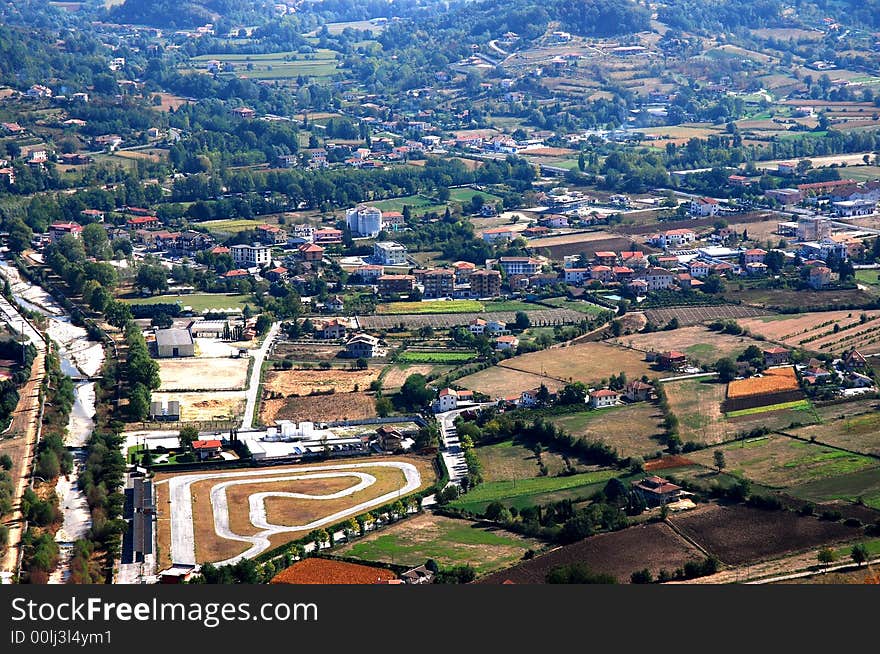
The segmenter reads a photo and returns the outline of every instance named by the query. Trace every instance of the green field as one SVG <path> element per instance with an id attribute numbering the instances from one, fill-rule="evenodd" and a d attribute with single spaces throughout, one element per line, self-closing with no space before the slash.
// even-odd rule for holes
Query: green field
<path id="1" fill-rule="evenodd" d="M 541 304 L 568 309 L 589 315 L 597 315 L 611 310 L 592 303 L 580 300 L 570 300 L 564 297 L 555 297 L 557 298 L 542 299 Z"/>
<path id="2" fill-rule="evenodd" d="M 463 313 L 481 312 L 484 308 L 483 304 L 474 300 L 452 300 L 446 301 L 400 302 L 394 302 L 377 305 L 377 314 L 430 314 Z"/>
<path id="3" fill-rule="evenodd" d="M 198 227 L 206 228 L 210 231 L 215 232 L 222 232 L 234 234 L 247 230 L 254 230 L 259 225 L 264 223 L 256 220 L 240 219 L 227 219 L 225 220 L 216 220 L 197 223 Z"/>
<path id="4" fill-rule="evenodd" d="M 399 361 L 410 363 L 457 363 L 470 361 L 477 357 L 477 353 L 457 352 L 403 352 L 398 357 Z"/>
<path id="5" fill-rule="evenodd" d="M 394 198 L 373 202 L 372 205 L 383 211 L 392 211 L 403 212 L 404 206 L 409 206 L 413 215 L 421 215 L 432 212 L 441 213 L 445 210 L 445 205 L 437 203 L 435 199 L 417 195 L 413 195 L 404 197 Z"/>
<path id="6" fill-rule="evenodd" d="M 505 312 L 532 311 L 541 309 L 540 305 L 516 300 L 508 300 L 504 301 L 494 301 L 486 302 L 485 305 L 484 310 L 489 313 L 494 312 Z"/>
<path id="7" fill-rule="evenodd" d="M 259 54 L 222 54 L 197 56 L 192 61 L 201 62 L 213 59 L 234 65 L 234 75 L 255 79 L 291 79 L 299 76 L 316 77 L 330 77 L 337 71 L 338 65 L 335 51 L 319 48 L 315 53 L 305 54 L 290 51 L 286 52 Z"/>
<path id="8" fill-rule="evenodd" d="M 873 459 L 849 455 L 845 457 L 841 456 L 830 462 L 837 474 L 824 478 L 814 478 L 789 488 L 788 493 L 812 502 L 822 502 L 838 500 L 853 502 L 861 501 L 867 506 L 880 510 L 880 470 Z"/>
<path id="9" fill-rule="evenodd" d="M 469 522 L 426 513 L 398 523 L 341 548 L 340 554 L 370 561 L 380 561 L 411 566 L 423 565 L 427 559 L 433 559 L 442 567 L 470 564 L 480 574 L 507 567 L 518 561 L 528 549 L 540 550 L 540 543 L 505 531 L 478 527 Z"/>
<path id="10" fill-rule="evenodd" d="M 789 402 L 740 410 L 725 413 L 725 417 L 732 418 L 769 412 L 783 410 L 802 410 L 806 412 L 813 412 L 812 406 L 807 399 Z"/>
<path id="11" fill-rule="evenodd" d="M 245 304 L 254 304 L 254 296 L 242 294 L 186 294 L 184 295 L 166 295 L 138 298 L 119 298 L 124 302 L 138 305 L 161 304 L 178 304 L 191 307 L 193 311 L 198 313 L 208 310 L 216 310 L 230 308 L 242 309 Z"/>
<path id="12" fill-rule="evenodd" d="M 590 472 L 560 477 L 537 477 L 529 479 L 487 482 L 478 486 L 450 504 L 450 506 L 475 513 L 481 513 L 490 502 L 498 501 L 510 506 L 522 507 L 553 500 L 552 495 L 562 491 L 579 490 L 602 484 L 619 473 L 611 470 L 601 470 L 594 472 Z M 583 491 L 584 496 L 591 492 Z"/>
<path id="13" fill-rule="evenodd" d="M 501 199 L 499 196 L 469 188 L 452 188 L 450 191 L 450 201 L 461 203 L 470 202 L 474 196 L 481 196 L 486 203 L 493 203 Z"/>
<path id="14" fill-rule="evenodd" d="M 880 270 L 866 269 L 855 270 L 855 280 L 859 283 L 873 288 L 869 289 L 873 292 L 880 292 Z"/>

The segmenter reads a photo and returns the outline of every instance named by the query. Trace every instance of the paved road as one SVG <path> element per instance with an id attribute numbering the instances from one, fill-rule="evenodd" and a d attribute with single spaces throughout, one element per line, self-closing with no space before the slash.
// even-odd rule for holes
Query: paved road
<path id="1" fill-rule="evenodd" d="M 439 424 L 444 447 L 441 453 L 448 471 L 450 479 L 449 483 L 461 486 L 461 480 L 468 476 L 467 466 L 454 423 L 456 418 L 465 411 L 492 405 L 495 403 L 483 403 L 442 413 L 435 416 Z M 426 497 L 426 505 L 434 502 L 428 502 Z"/>
<path id="2" fill-rule="evenodd" d="M 269 350 L 280 330 L 281 322 L 277 322 L 272 325 L 263 342 L 260 348 L 254 352 L 254 361 L 246 397 L 246 405 L 241 426 L 242 430 L 250 430 L 254 429 L 256 405 L 259 391 L 260 391 L 260 381 L 262 366 Z"/>
<path id="3" fill-rule="evenodd" d="M 181 475 L 157 483 L 168 483 L 171 502 L 171 558 L 174 563 L 196 564 L 191 485 L 199 481 L 214 479 L 258 483 L 266 481 L 302 478 L 304 473 L 339 470 L 341 474 L 336 476 L 348 476 L 357 468 L 391 467 L 402 471 L 407 483 L 402 487 L 378 497 L 362 502 L 303 526 L 277 526 L 265 524 L 263 530 L 252 536 L 237 535 L 229 529 L 228 511 L 225 489 L 230 483 L 217 484 L 210 492 L 216 533 L 223 538 L 251 543 L 251 547 L 243 553 L 219 563 L 225 565 L 234 563 L 243 558 L 251 558 L 270 548 L 270 537 L 278 533 L 314 529 L 337 522 L 345 517 L 359 514 L 417 490 L 421 484 L 421 476 L 413 464 L 401 462 L 378 462 L 347 464 L 261 470 Z M 340 493 L 325 496 L 315 496 L 315 499 L 331 499 Z M 358 486 L 365 488 L 363 478 Z"/>

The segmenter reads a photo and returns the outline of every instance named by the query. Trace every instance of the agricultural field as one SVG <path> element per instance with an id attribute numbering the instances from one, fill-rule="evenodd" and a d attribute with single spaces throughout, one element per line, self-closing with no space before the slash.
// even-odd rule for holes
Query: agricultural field
<path id="1" fill-rule="evenodd" d="M 638 249 L 645 249 L 644 243 L 639 243 L 628 237 L 610 235 L 606 233 L 592 232 L 594 233 L 574 234 L 556 237 L 539 238 L 528 240 L 528 249 L 541 254 L 545 253 L 553 259 L 560 259 L 568 255 L 584 254 L 590 258 L 598 251 L 626 251 Z M 602 236 L 596 239 L 597 234 Z"/>
<path id="2" fill-rule="evenodd" d="M 388 366 L 383 373 L 382 380 L 384 390 L 392 390 L 400 388 L 409 376 L 416 374 L 421 374 L 427 377 L 435 378 L 445 375 L 453 369 L 453 366 L 428 364 L 419 364 L 399 363 Z"/>
<path id="3" fill-rule="evenodd" d="M 234 74 L 239 77 L 258 80 L 276 80 L 295 79 L 300 76 L 323 78 L 331 77 L 338 70 L 337 54 L 333 50 L 317 49 L 314 53 L 304 54 L 293 52 L 285 52 L 247 55 L 243 54 L 227 54 L 205 55 L 192 58 L 196 65 L 211 59 L 217 59 L 226 64 L 233 64 Z"/>
<path id="4" fill-rule="evenodd" d="M 152 399 L 166 404 L 171 400 L 180 402 L 181 422 L 200 422 L 216 420 L 228 420 L 230 416 L 240 416 L 244 413 L 245 401 L 245 391 L 175 392 L 152 392 Z"/>
<path id="5" fill-rule="evenodd" d="M 810 290 L 747 288 L 741 291 L 736 288 L 729 287 L 724 293 L 725 299 L 732 301 L 773 310 L 784 310 L 798 308 L 805 311 L 823 311 L 827 309 L 833 310 L 840 305 L 863 305 L 872 301 L 873 297 L 869 292 L 858 289 L 842 289 Z"/>
<path id="6" fill-rule="evenodd" d="M 462 363 L 474 360 L 478 355 L 474 352 L 436 352 L 414 351 L 407 351 L 398 355 L 397 360 L 408 363 L 430 363 L 451 364 Z"/>
<path id="7" fill-rule="evenodd" d="M 644 334 L 633 334 L 613 339 L 613 343 L 643 352 L 653 351 L 658 352 L 676 350 L 684 352 L 691 363 L 695 360 L 705 363 L 713 363 L 723 357 L 735 358 L 751 345 L 763 346 L 762 344 L 748 337 L 713 332 L 702 326 L 691 326 L 674 330 Z"/>
<path id="8" fill-rule="evenodd" d="M 863 469 L 830 477 L 808 481 L 793 486 L 788 489 L 788 493 L 805 500 L 820 503 L 830 503 L 829 508 L 837 508 L 835 505 L 841 502 L 860 504 L 874 510 L 865 521 L 876 521 L 880 516 L 880 469 L 877 465 L 876 459 L 869 459 L 872 465 Z M 858 466 L 853 463 L 849 467 L 854 469 Z"/>
<path id="9" fill-rule="evenodd" d="M 500 363 L 498 366 L 555 379 L 561 382 L 578 381 L 588 384 L 595 384 L 621 372 L 625 373 L 628 379 L 639 379 L 644 375 L 653 376 L 655 372 L 644 359 L 643 353 L 630 350 L 606 343 L 583 342 L 563 347 L 553 347 L 548 349 L 511 358 Z"/>
<path id="10" fill-rule="evenodd" d="M 726 395 L 726 386 L 711 379 L 693 379 L 664 383 L 664 388 L 672 413 L 678 418 L 680 435 L 683 442 L 696 442 L 706 444 L 719 443 L 732 437 L 730 426 L 725 422 L 721 407 Z"/>
<path id="11" fill-rule="evenodd" d="M 146 297 L 126 297 L 120 298 L 124 303 L 140 305 L 161 304 L 178 304 L 184 307 L 190 307 L 194 313 L 204 313 L 212 310 L 241 309 L 247 304 L 254 305 L 254 298 L 248 294 L 195 294 L 171 295 L 161 295 Z"/>
<path id="12" fill-rule="evenodd" d="M 619 473 L 613 470 L 600 470 L 559 477 L 537 477 L 490 482 L 485 482 L 475 487 L 466 494 L 450 504 L 451 507 L 480 514 L 490 502 L 497 501 L 509 506 L 523 507 L 568 498 L 585 497 L 596 490 L 600 490 L 604 483 Z"/>
<path id="13" fill-rule="evenodd" d="M 314 393 L 322 393 L 332 391 L 336 393 L 347 393 L 357 390 L 365 390 L 369 387 L 370 383 L 378 378 L 381 371 L 377 368 L 368 368 L 364 370 L 341 369 L 319 370 L 298 370 L 270 371 L 265 374 L 263 385 L 264 391 L 280 394 L 286 397 L 293 396 L 305 396 Z"/>
<path id="14" fill-rule="evenodd" d="M 277 420 L 332 422 L 342 420 L 355 420 L 376 417 L 375 396 L 362 392 L 342 392 L 277 399 L 263 399 L 260 405 L 259 418 L 262 425 L 272 425 Z"/>
<path id="15" fill-rule="evenodd" d="M 397 574 L 388 569 L 317 557 L 308 557 L 295 563 L 277 574 L 271 579 L 270 584 L 373 584 L 380 580 L 389 581 L 397 579 Z"/>
<path id="16" fill-rule="evenodd" d="M 442 214 L 446 205 L 438 202 L 436 198 L 429 198 L 418 195 L 409 196 L 376 201 L 370 204 L 384 212 L 392 211 L 403 212 L 404 206 L 409 206 L 413 215 L 418 216 L 433 212 Z"/>
<path id="17" fill-rule="evenodd" d="M 587 301 L 579 300 L 570 300 L 565 297 L 556 297 L 556 298 L 541 299 L 541 304 L 572 310 L 578 312 L 583 313 L 589 316 L 596 316 L 604 312 L 611 311 L 603 307 Z"/>
<path id="18" fill-rule="evenodd" d="M 801 517 L 791 511 L 767 511 L 746 507 L 742 505 L 722 506 L 711 504 L 670 517 L 670 521 L 679 530 L 726 564 L 734 565 L 775 558 L 791 552 L 813 549 L 831 542 L 840 542 L 856 538 L 861 534 L 860 530 L 848 527 L 839 522 L 821 521 L 813 517 Z"/>
<path id="19" fill-rule="evenodd" d="M 837 354 L 854 347 L 864 354 L 880 352 L 880 311 L 868 311 L 848 310 L 843 311 L 813 312 L 793 315 L 756 317 L 738 321 L 740 325 L 752 333 L 789 347 L 798 347 L 820 352 L 827 352 Z"/>
<path id="20" fill-rule="evenodd" d="M 869 455 L 880 456 L 880 413 L 874 410 L 857 415 L 845 416 L 839 419 L 824 421 L 820 424 L 813 425 L 789 431 L 797 437 L 840 448 Z"/>
<path id="21" fill-rule="evenodd" d="M 407 328 L 412 329 L 429 326 L 435 329 L 447 329 L 452 327 L 466 325 L 475 318 L 486 319 L 486 313 L 445 313 L 417 314 L 413 313 L 385 315 L 357 316 L 358 323 L 362 329 L 371 330 L 386 330 L 398 328 L 402 325 Z M 532 326 L 551 326 L 578 323 L 583 320 L 583 314 L 565 308 L 561 309 L 543 309 L 527 311 Z M 515 321 L 515 312 L 502 311 L 492 314 L 491 318 L 510 323 Z M 455 302 L 475 302 L 470 300 L 444 302 L 444 304 L 451 304 Z"/>
<path id="22" fill-rule="evenodd" d="M 799 390 L 799 384 L 793 367 L 786 367 L 782 368 L 772 368 L 767 370 L 760 376 L 738 379 L 729 382 L 727 389 L 727 397 L 733 399 L 765 395 L 772 395 Z"/>
<path id="23" fill-rule="evenodd" d="M 619 531 L 600 534 L 554 550 L 546 554 L 483 578 L 480 583 L 500 584 L 508 581 L 518 584 L 542 584 L 552 568 L 575 563 L 585 564 L 593 573 L 605 573 L 614 576 L 619 583 L 629 583 L 631 573 L 647 568 L 655 578 L 662 568 L 671 572 L 690 561 L 701 561 L 705 555 L 663 522 L 633 526 Z"/>
<path id="24" fill-rule="evenodd" d="M 533 451 L 523 445 L 509 441 L 499 443 L 478 447 L 475 451 L 482 465 L 484 482 L 530 479 L 539 476 L 539 462 Z"/>
<path id="25" fill-rule="evenodd" d="M 434 559 L 441 567 L 452 567 L 458 565 L 472 565 L 480 576 L 509 566 L 520 560 L 527 550 L 541 550 L 540 542 L 498 529 L 484 527 L 465 521 L 427 513 L 423 513 L 366 536 L 336 550 L 339 554 L 368 561 L 377 561 L 414 566 L 422 565 L 428 559 Z"/>
<path id="26" fill-rule="evenodd" d="M 765 437 L 726 445 L 719 448 L 725 453 L 726 473 L 747 478 L 767 488 L 784 489 L 807 482 L 821 480 L 870 469 L 878 473 L 878 463 L 870 458 L 830 447 L 796 440 L 785 436 L 770 435 Z M 687 454 L 688 458 L 707 467 L 713 467 L 714 447 Z"/>
<path id="27" fill-rule="evenodd" d="M 737 320 L 753 316 L 765 315 L 768 311 L 753 307 L 734 305 L 719 305 L 715 306 L 677 307 L 658 309 L 648 309 L 644 311 L 647 321 L 655 325 L 666 325 L 672 318 L 676 318 L 682 327 L 699 324 L 716 320 L 736 319 Z"/>
<path id="28" fill-rule="evenodd" d="M 484 310 L 484 304 L 475 300 L 451 300 L 447 301 L 398 302 L 385 303 L 377 305 L 377 313 L 391 315 L 405 314 L 464 313 L 480 312 Z"/>
<path id="29" fill-rule="evenodd" d="M 537 388 L 543 383 L 552 392 L 560 390 L 565 384 L 564 382 L 534 374 L 499 366 L 493 366 L 459 379 L 456 383 L 467 389 L 482 393 L 492 398 L 505 398 L 520 395 L 522 391 Z"/>
<path id="30" fill-rule="evenodd" d="M 225 390 L 240 390 L 245 388 L 250 359 L 230 358 L 200 358 L 158 359 L 161 383 L 159 391 L 202 391 Z"/>
<path id="31" fill-rule="evenodd" d="M 281 360 L 286 359 L 297 362 L 320 361 L 335 360 L 343 347 L 337 342 L 316 341 L 312 343 L 295 343 L 280 341 L 274 346 L 272 360 Z"/>
<path id="32" fill-rule="evenodd" d="M 383 457 L 381 461 L 373 458 L 325 461 L 262 469 L 232 469 L 215 472 L 160 473 L 156 478 L 158 526 L 159 570 L 167 567 L 172 562 L 218 562 L 242 555 L 248 557 L 303 536 L 311 530 L 337 523 L 347 516 L 357 515 L 429 486 L 437 479 L 432 459 L 424 457 Z M 192 512 L 185 510 L 188 503 L 192 504 Z"/>
<path id="33" fill-rule="evenodd" d="M 575 436 L 591 440 L 601 441 L 616 449 L 619 455 L 624 457 L 639 456 L 644 458 L 653 456 L 664 447 L 658 439 L 664 433 L 662 413 L 654 403 L 640 402 L 634 404 L 555 417 L 551 419 L 553 423 Z"/>
<path id="34" fill-rule="evenodd" d="M 206 228 L 210 232 L 218 233 L 235 234 L 243 231 L 255 229 L 259 225 L 264 223 L 258 220 L 240 219 L 224 219 L 222 220 L 213 220 L 196 223 L 198 226 Z"/>

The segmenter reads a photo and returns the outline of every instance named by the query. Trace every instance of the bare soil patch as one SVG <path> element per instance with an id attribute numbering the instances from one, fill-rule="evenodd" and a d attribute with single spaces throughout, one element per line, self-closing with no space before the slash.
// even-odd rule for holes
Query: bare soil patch
<path id="1" fill-rule="evenodd" d="M 328 422 L 340 420 L 354 420 L 375 417 L 375 397 L 363 392 L 350 392 L 275 399 L 263 399 L 260 409 L 260 421 L 265 425 L 271 425 L 277 420 L 309 421 Z"/>
<path id="2" fill-rule="evenodd" d="M 159 391 L 238 390 L 244 389 L 247 383 L 248 359 L 230 358 L 185 358 L 181 359 L 163 359 L 159 361 L 161 384 Z"/>
<path id="3" fill-rule="evenodd" d="M 378 378 L 380 371 L 377 367 L 364 370 L 335 369 L 329 370 L 305 370 L 271 371 L 266 374 L 263 386 L 264 390 L 285 395 L 306 395 L 317 392 L 326 392 L 332 390 L 338 393 L 347 393 L 355 390 L 355 385 L 360 390 L 366 390 L 372 381 Z"/>

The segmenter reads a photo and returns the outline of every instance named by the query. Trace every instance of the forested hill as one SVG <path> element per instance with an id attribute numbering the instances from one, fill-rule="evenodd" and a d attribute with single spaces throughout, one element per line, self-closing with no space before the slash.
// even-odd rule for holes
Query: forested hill
<path id="1" fill-rule="evenodd" d="M 127 0 L 122 4 L 109 10 L 109 19 L 115 22 L 148 25 L 156 27 L 181 29 L 194 27 L 217 21 L 220 17 L 244 24 L 253 24 L 255 18 L 272 16 L 272 3 L 264 0 Z"/>

